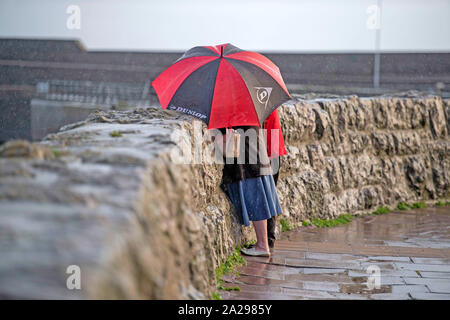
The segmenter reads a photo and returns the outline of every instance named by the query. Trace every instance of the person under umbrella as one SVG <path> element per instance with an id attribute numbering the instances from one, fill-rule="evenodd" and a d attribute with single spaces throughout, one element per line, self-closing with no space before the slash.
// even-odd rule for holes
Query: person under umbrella
<path id="1" fill-rule="evenodd" d="M 277 186 L 279 176 L 281 168 L 281 156 L 287 155 L 283 135 L 281 130 L 281 126 L 277 110 L 275 110 L 264 122 L 264 128 L 266 131 L 267 144 L 267 148 L 268 156 L 271 162 L 272 169 L 275 186 Z M 272 216 L 271 218 L 267 219 L 267 232 L 268 244 L 270 249 L 274 248 L 275 243 L 276 239 L 276 216 Z M 250 244 L 249 248 L 256 246 L 254 244 Z"/>
<path id="2" fill-rule="evenodd" d="M 215 46 L 201 46 L 190 49 L 179 59 L 152 82 L 162 107 L 188 114 L 197 117 L 206 123 L 209 129 L 218 129 L 225 135 L 223 140 L 216 140 L 223 151 L 232 150 L 233 152 L 223 152 L 225 163 L 223 171 L 223 181 L 227 188 L 227 192 L 237 211 L 241 224 L 249 226 L 251 220 L 258 240 L 253 248 L 242 249 L 243 254 L 259 256 L 270 256 L 267 234 L 267 220 L 281 213 L 281 208 L 276 190 L 267 149 L 266 139 L 262 125 L 278 106 L 291 98 L 282 78 L 278 67 L 266 57 L 254 52 L 242 50 L 230 44 L 224 44 Z M 230 148 L 230 143 L 234 143 L 234 148 Z M 240 147 L 236 150 L 236 141 Z"/>

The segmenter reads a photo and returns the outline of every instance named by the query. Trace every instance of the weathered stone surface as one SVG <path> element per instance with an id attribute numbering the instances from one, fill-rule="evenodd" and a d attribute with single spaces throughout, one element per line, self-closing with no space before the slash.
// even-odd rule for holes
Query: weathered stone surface
<path id="1" fill-rule="evenodd" d="M 362 212 L 370 210 L 380 205 L 390 205 L 402 201 L 412 201 L 448 198 L 450 178 L 448 173 L 450 167 L 448 127 L 448 101 L 434 96 L 405 96 L 395 97 L 363 98 L 351 97 L 344 99 L 317 99 L 313 101 L 302 101 L 280 108 L 280 116 L 290 154 L 283 163 L 279 188 L 283 196 L 283 208 L 296 223 L 305 218 L 319 215 L 323 217 L 334 216 L 346 211 L 353 212 Z M 305 182 L 297 172 L 304 173 L 313 171 Z M 316 187 L 312 189 L 305 188 L 313 183 Z"/>
<path id="2" fill-rule="evenodd" d="M 214 270 L 231 252 L 235 245 L 254 237 L 250 229 L 239 226 L 230 203 L 220 189 L 221 165 L 212 163 L 182 164 L 172 162 L 180 144 L 175 133 L 185 130 L 184 144 L 192 147 L 196 123 L 192 118 L 156 108 L 138 108 L 132 111 L 95 112 L 84 121 L 64 127 L 59 133 L 49 135 L 42 143 L 12 142 L 1 147 L 0 172 L 0 297 L 5 298 L 209 298 L 215 284 Z M 344 212 L 357 213 L 373 209 L 380 205 L 395 205 L 399 201 L 426 200 L 449 197 L 450 141 L 448 137 L 449 102 L 432 96 L 416 97 L 350 98 L 303 100 L 280 107 L 280 114 L 289 155 L 283 158 L 281 175 L 278 189 L 286 220 L 294 222 L 313 217 L 334 217 Z M 81 266 L 82 290 L 66 289 L 66 270 L 69 265 Z M 199 151 L 205 156 L 210 147 L 205 143 Z"/>
<path id="3" fill-rule="evenodd" d="M 18 157 L 41 159 L 50 159 L 54 158 L 54 156 L 50 149 L 37 143 L 31 143 L 27 141 L 23 140 L 13 140 L 7 142 L 0 147 L 0 157 L 10 158 L 14 158 Z"/>

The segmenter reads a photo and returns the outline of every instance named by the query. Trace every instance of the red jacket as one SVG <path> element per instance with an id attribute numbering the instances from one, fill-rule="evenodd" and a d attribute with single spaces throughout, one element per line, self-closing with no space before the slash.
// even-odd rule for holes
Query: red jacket
<path id="1" fill-rule="evenodd" d="M 267 131 L 267 149 L 269 158 L 273 158 L 279 156 L 286 155 L 287 153 L 285 146 L 284 140 L 278 115 L 277 110 L 276 110 L 264 121 L 264 127 Z M 271 142 L 274 135 L 276 140 L 276 131 L 272 131 L 272 129 L 278 129 L 278 146 L 276 141 Z M 272 148 L 276 148 L 273 151 Z"/>

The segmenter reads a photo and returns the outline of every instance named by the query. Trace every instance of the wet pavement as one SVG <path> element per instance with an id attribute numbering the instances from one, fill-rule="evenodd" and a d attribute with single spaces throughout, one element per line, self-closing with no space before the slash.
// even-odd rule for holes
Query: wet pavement
<path id="1" fill-rule="evenodd" d="M 432 208 L 403 211 L 394 211 L 384 215 L 359 217 L 346 225 L 330 228 L 303 227 L 284 234 L 276 243 L 275 248 L 270 258 L 256 257 L 245 257 L 247 264 L 238 268 L 239 276 L 224 276 L 224 287 L 239 287 L 241 291 L 221 291 L 222 299 L 443 299 L 450 300 L 450 207 L 432 207 Z"/>

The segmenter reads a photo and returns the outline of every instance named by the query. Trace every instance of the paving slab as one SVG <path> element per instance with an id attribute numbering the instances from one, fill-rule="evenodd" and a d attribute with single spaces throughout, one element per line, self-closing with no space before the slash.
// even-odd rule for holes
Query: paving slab
<path id="1" fill-rule="evenodd" d="M 450 273 L 446 272 L 420 272 L 420 276 L 424 278 L 435 278 L 450 279 Z"/>
<path id="2" fill-rule="evenodd" d="M 283 234 L 276 244 L 271 257 L 245 257 L 246 265 L 238 268 L 239 276 L 226 276 L 224 286 L 232 288 L 237 286 L 241 291 L 226 291 L 221 295 L 225 299 L 359 299 L 391 300 L 396 299 L 435 299 L 450 300 L 450 207 L 433 208 L 404 211 L 394 211 L 384 215 L 359 217 L 346 225 L 330 228 L 302 227 Z"/>
<path id="3" fill-rule="evenodd" d="M 410 259 L 415 263 L 420 264 L 437 264 L 441 265 L 442 264 L 446 265 L 450 265 L 450 259 L 430 258 L 411 257 Z"/>
<path id="4" fill-rule="evenodd" d="M 406 284 L 424 285 L 428 288 L 430 292 L 435 293 L 449 293 L 450 291 L 450 279 L 448 278 L 411 278 L 405 277 L 407 278 L 403 278 Z"/>
<path id="5" fill-rule="evenodd" d="M 343 269 L 336 269 L 318 268 L 304 268 L 303 270 L 304 274 L 347 274 L 345 273 L 349 270 Z"/>
<path id="6" fill-rule="evenodd" d="M 407 263 L 394 263 L 395 267 L 396 268 L 400 270 L 410 270 L 422 272 L 422 271 L 441 272 L 450 272 L 450 265 L 425 264 Z"/>
<path id="7" fill-rule="evenodd" d="M 414 271 L 410 270 L 380 270 L 380 272 L 381 278 L 390 277 L 420 277 L 420 274 Z M 366 272 L 357 271 L 349 270 L 348 275 L 352 277 L 368 277 L 368 273 Z"/>
<path id="8" fill-rule="evenodd" d="M 358 256 L 346 254 L 325 253 L 311 252 L 306 252 L 304 258 L 307 259 L 319 260 L 338 261 L 342 261 L 340 262 L 349 261 L 360 261 L 366 259 L 366 257 L 364 256 Z"/>
<path id="9" fill-rule="evenodd" d="M 401 256 L 370 256 L 366 259 L 369 261 L 391 262 L 411 262 L 411 258 L 406 256 L 405 257 Z"/>
<path id="10" fill-rule="evenodd" d="M 307 259 L 299 259 L 285 258 L 285 265 L 289 266 L 298 267 L 309 267 L 334 269 L 344 269 L 361 270 L 361 264 L 357 262 L 343 262 L 331 260 Z"/>
<path id="11" fill-rule="evenodd" d="M 421 300 L 450 300 L 450 294 L 443 294 L 431 293 L 413 292 L 415 293 L 411 293 L 411 295 L 412 299 Z"/>

